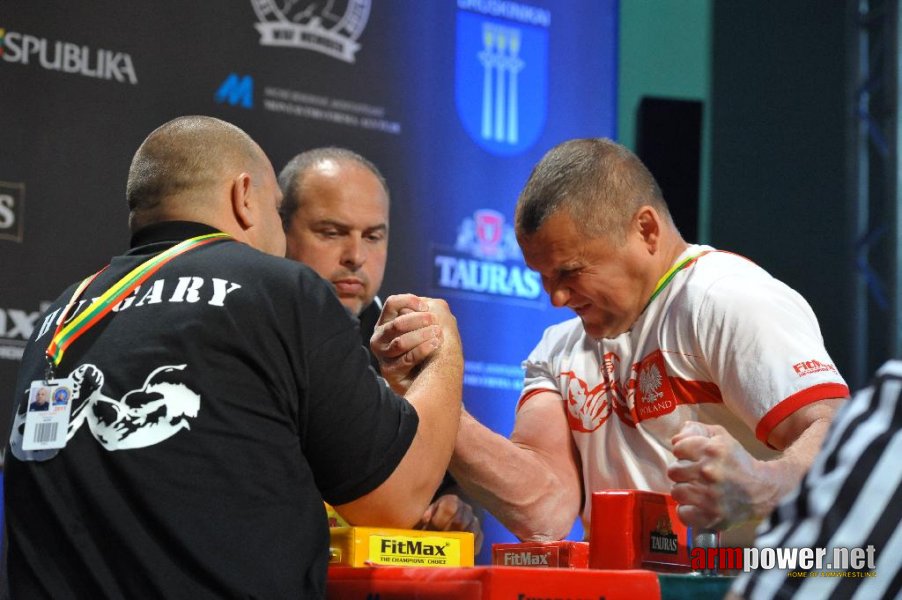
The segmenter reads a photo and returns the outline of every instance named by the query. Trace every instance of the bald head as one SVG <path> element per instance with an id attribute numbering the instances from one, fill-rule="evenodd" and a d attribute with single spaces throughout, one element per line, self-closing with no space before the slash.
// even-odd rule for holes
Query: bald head
<path id="1" fill-rule="evenodd" d="M 287 239 L 287 257 L 305 263 L 333 284 L 339 298 L 348 310 L 357 316 L 373 302 L 383 280 L 387 257 L 389 221 L 389 193 L 384 178 L 370 161 L 347 149 L 329 147 L 307 151 L 293 158 L 281 172 L 279 179 L 284 195 L 281 212 Z"/>
<path id="2" fill-rule="evenodd" d="M 305 187 L 305 183 L 308 175 L 321 168 L 330 168 L 330 163 L 337 166 L 346 165 L 355 165 L 369 172 L 378 182 L 387 200 L 390 196 L 386 180 L 374 163 L 354 151 L 345 148 L 332 146 L 312 149 L 299 154 L 292 158 L 285 166 L 279 174 L 278 180 L 284 196 L 280 211 L 284 225 L 288 228 L 296 211 L 306 202 L 313 200 Z"/>
<path id="3" fill-rule="evenodd" d="M 269 163 L 259 146 L 240 128 L 215 118 L 203 116 L 185 116 L 169 121 L 152 132 L 137 150 L 130 167 L 126 192 L 130 214 L 129 223 L 132 230 L 157 221 L 179 219 L 196 219 L 197 213 L 216 208 L 208 205 L 225 187 L 234 175 L 241 172 L 264 173 Z"/>

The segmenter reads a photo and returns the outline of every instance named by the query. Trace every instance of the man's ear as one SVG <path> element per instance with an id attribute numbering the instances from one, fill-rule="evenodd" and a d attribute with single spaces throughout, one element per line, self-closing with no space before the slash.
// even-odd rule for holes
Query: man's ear
<path id="1" fill-rule="evenodd" d="M 662 232 L 662 225 L 661 218 L 653 206 L 644 205 L 636 213 L 634 219 L 634 225 L 647 247 L 650 253 L 653 254 L 657 251 L 659 245 Z"/>
<path id="2" fill-rule="evenodd" d="M 231 202 L 233 213 L 238 224 L 245 230 L 251 228 L 255 223 L 255 208 L 253 204 L 254 199 L 251 193 L 251 178 L 248 173 L 243 172 L 232 180 L 231 195 Z"/>

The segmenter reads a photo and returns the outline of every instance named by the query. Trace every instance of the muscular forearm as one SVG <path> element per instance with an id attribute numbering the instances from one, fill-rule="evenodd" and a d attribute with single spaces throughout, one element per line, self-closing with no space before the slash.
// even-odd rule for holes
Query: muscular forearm
<path id="1" fill-rule="evenodd" d="M 794 490 L 810 467 L 821 447 L 828 431 L 831 421 L 830 417 L 825 416 L 815 420 L 788 446 L 784 450 L 781 456 L 776 459 L 760 463 L 760 472 L 763 480 L 771 482 L 770 494 L 756 506 L 754 511 L 757 518 L 766 518 L 777 505 L 782 497 Z"/>
<path id="2" fill-rule="evenodd" d="M 673 439 L 673 453 L 678 460 L 668 468 L 668 475 L 674 482 L 671 493 L 679 505 L 679 516 L 684 523 L 697 527 L 711 527 L 725 529 L 747 522 L 766 518 L 784 496 L 794 490 L 813 462 L 823 442 L 840 399 L 829 399 L 807 406 L 786 418 L 768 436 L 769 445 L 782 450 L 780 457 L 769 461 L 757 460 L 721 426 L 688 421 Z"/>
<path id="3" fill-rule="evenodd" d="M 454 331 L 446 335 L 443 346 L 423 364 L 421 370 L 412 379 L 405 397 L 417 411 L 419 422 L 416 434 L 404 457 L 390 477 L 375 490 L 363 498 L 336 509 L 352 523 L 407 528 L 414 526 L 422 517 L 443 477 L 452 453 L 460 419 L 463 361 L 459 339 Z"/>
<path id="4" fill-rule="evenodd" d="M 458 484 L 479 504 L 484 507 L 520 539 L 544 541 L 561 539 L 568 534 L 579 511 L 580 494 L 578 478 L 562 478 L 534 451 L 524 448 L 489 430 L 464 411 L 462 417 L 450 469 Z"/>
<path id="5" fill-rule="evenodd" d="M 415 502 L 422 507 L 411 522 L 417 522 L 431 501 L 443 478 L 453 450 L 460 420 L 463 362 L 459 350 L 454 351 L 443 347 L 443 353 L 427 364 L 412 383 L 405 397 L 416 409 L 420 420 L 417 433 L 399 469 L 419 486 L 407 490 L 411 503 Z"/>

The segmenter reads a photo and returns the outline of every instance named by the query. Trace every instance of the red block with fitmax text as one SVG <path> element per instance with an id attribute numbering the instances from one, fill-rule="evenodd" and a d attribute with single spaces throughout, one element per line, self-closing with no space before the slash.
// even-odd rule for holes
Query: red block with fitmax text
<path id="1" fill-rule="evenodd" d="M 497 543 L 492 545 L 492 565 L 546 568 L 588 568 L 589 546 L 587 542 L 563 541 L 546 542 Z"/>
<path id="2" fill-rule="evenodd" d="M 667 572 L 687 572 L 691 570 L 688 549 L 688 529 L 677 517 L 677 503 L 667 494 L 635 490 L 608 490 L 592 493 L 592 510 L 589 536 L 590 546 L 589 567 L 595 569 L 645 569 Z"/>

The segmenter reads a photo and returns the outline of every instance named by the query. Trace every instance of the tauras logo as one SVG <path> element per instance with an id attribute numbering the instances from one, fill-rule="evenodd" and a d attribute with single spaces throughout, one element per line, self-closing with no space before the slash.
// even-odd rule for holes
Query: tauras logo
<path id="1" fill-rule="evenodd" d="M 676 554 L 678 550 L 678 546 L 677 537 L 674 535 L 663 535 L 653 532 L 651 538 L 650 549 L 654 552 L 659 552 Z"/>
<path id="2" fill-rule="evenodd" d="M 504 552 L 503 564 L 511 566 L 549 566 L 549 553 L 534 554 L 528 551 L 522 552 Z"/>
<path id="3" fill-rule="evenodd" d="M 474 212 L 473 217 L 464 219 L 459 227 L 454 249 L 446 248 L 436 248 L 433 255 L 434 273 L 433 283 L 437 288 L 535 301 L 539 299 L 542 289 L 540 275 L 525 266 L 512 226 L 506 224 L 502 214 L 492 209 L 481 209 Z"/>
<path id="4" fill-rule="evenodd" d="M 439 287 L 482 293 L 536 300 L 541 293 L 541 285 L 537 274 L 523 267 L 478 261 L 454 256 L 436 255 L 434 265 L 437 269 L 437 283 Z"/>
<path id="5" fill-rule="evenodd" d="M 36 64 L 47 70 L 57 71 L 136 85 L 138 81 L 132 58 L 127 53 L 104 49 L 93 49 L 87 46 L 63 41 L 54 41 L 28 34 L 0 29 L 1 59 L 6 62 L 25 65 Z"/>
<path id="6" fill-rule="evenodd" d="M 672 526 L 669 516 L 663 515 L 658 520 L 655 529 L 650 532 L 650 552 L 673 554 L 678 554 L 678 540 L 677 535 L 673 533 Z"/>
<path id="7" fill-rule="evenodd" d="M 405 540 L 383 539 L 380 542 L 381 552 L 386 554 L 428 556 L 446 556 L 445 551 L 448 544 L 436 544 L 424 543 L 420 540 Z"/>

